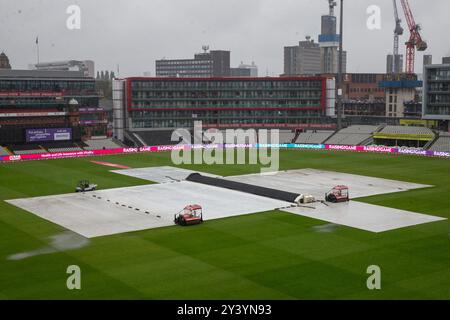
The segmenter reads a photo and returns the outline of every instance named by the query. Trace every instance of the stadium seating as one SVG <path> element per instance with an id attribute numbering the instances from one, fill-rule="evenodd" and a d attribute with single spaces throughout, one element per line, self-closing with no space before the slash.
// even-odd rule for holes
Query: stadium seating
<path id="1" fill-rule="evenodd" d="M 14 153 L 16 155 L 23 155 L 34 154 L 38 154 L 47 153 L 47 151 L 42 149 L 34 149 L 30 150 L 15 150 Z"/>
<path id="2" fill-rule="evenodd" d="M 142 138 L 135 133 L 132 132 L 128 130 L 124 130 L 124 140 L 123 142 L 126 146 L 131 147 L 141 147 L 146 146 L 146 144 L 142 139 Z"/>
<path id="3" fill-rule="evenodd" d="M 85 141 L 86 147 L 83 148 L 86 150 L 92 150 L 111 149 L 116 149 L 121 148 L 121 147 L 110 139 L 101 139 L 97 140 L 89 140 Z"/>
<path id="4" fill-rule="evenodd" d="M 9 150 L 11 150 L 15 155 L 19 155 L 36 154 L 47 153 L 47 150 L 46 150 L 42 148 L 38 145 L 32 144 L 29 144 L 25 145 L 12 145 L 8 146 Z"/>
<path id="5" fill-rule="evenodd" d="M 335 131 L 310 131 L 308 132 L 304 132 L 299 135 L 296 141 L 297 144 L 321 144 L 325 142 L 334 132 Z"/>
<path id="6" fill-rule="evenodd" d="M 353 125 L 355 126 L 350 126 L 341 130 L 339 133 L 344 134 L 372 134 L 372 133 L 377 131 L 380 127 L 379 126 L 365 125 Z"/>
<path id="7" fill-rule="evenodd" d="M 78 145 L 72 142 L 55 142 L 51 143 L 46 143 L 41 145 L 42 147 L 46 149 L 50 152 L 52 153 L 67 152 L 82 151 L 83 149 Z"/>
<path id="8" fill-rule="evenodd" d="M 173 131 L 169 130 L 164 131 L 152 131 L 136 132 L 137 135 L 145 142 L 147 146 L 168 145 L 173 145 L 178 143 L 178 141 L 172 141 L 171 139 Z M 295 137 L 295 133 L 289 130 L 280 130 L 280 143 L 292 143 L 293 138 Z M 217 130 L 222 134 L 224 143 L 237 143 L 240 142 L 236 139 L 233 141 L 226 141 L 226 130 Z M 194 135 L 191 131 L 191 140 L 185 143 L 194 143 Z M 260 140 L 257 134 L 252 142 L 256 143 Z M 260 141 L 262 143 L 272 143 L 270 140 L 270 133 L 268 137 L 269 141 Z M 198 136 L 196 138 L 201 141 L 204 137 Z M 204 144 L 208 144 L 212 141 L 203 141 Z M 248 138 L 244 143 L 249 143 Z M 245 128 L 244 131 L 248 131 Z M 258 130 L 255 131 L 258 132 Z"/>
<path id="9" fill-rule="evenodd" d="M 429 148 L 429 145 L 435 140 L 436 136 L 434 132 L 430 129 L 425 127 L 405 126 L 394 126 L 390 125 L 385 127 L 380 131 L 374 134 L 374 139 L 377 144 L 385 144 L 391 146 L 408 147 L 425 148 Z"/>
<path id="10" fill-rule="evenodd" d="M 288 130 L 280 130 L 280 143 L 282 144 L 286 144 L 293 143 L 293 141 L 295 138 L 295 132 Z"/>
<path id="11" fill-rule="evenodd" d="M 360 145 L 371 138 L 373 133 L 379 130 L 380 126 L 361 125 L 357 126 L 351 126 L 347 128 L 341 130 L 326 141 L 327 144 L 342 145 L 350 145 L 355 146 Z"/>
<path id="12" fill-rule="evenodd" d="M 450 135 L 441 134 L 441 135 L 437 141 L 431 146 L 430 150 L 434 151 L 443 152 L 450 152 Z"/>
<path id="13" fill-rule="evenodd" d="M 54 153 L 65 152 L 69 152 L 82 151 L 83 149 L 78 147 L 74 147 L 72 148 L 53 148 L 47 149 L 50 151 L 48 152 Z"/>
<path id="14" fill-rule="evenodd" d="M 278 143 L 283 144 L 287 144 L 292 143 L 295 137 L 295 132 L 294 132 L 290 130 L 279 130 L 279 140 L 277 141 L 272 141 L 271 138 L 271 134 L 269 130 L 267 133 L 267 141 L 262 141 L 263 137 L 259 134 L 259 130 L 255 128 L 256 134 L 251 141 L 246 140 L 245 143 L 252 142 L 266 144 Z M 226 137 L 226 130 L 219 130 L 223 137 L 225 143 L 238 143 L 238 142 L 237 138 L 234 142 L 232 141 L 225 141 Z M 248 129 L 243 129 L 248 134 Z"/>
<path id="15" fill-rule="evenodd" d="M 226 131 L 224 130 L 213 129 L 209 129 L 209 133 L 210 132 L 214 131 L 216 134 L 221 134 L 223 138 L 221 139 L 225 140 L 226 136 Z M 220 142 L 220 141 L 219 141 L 212 139 L 206 143 L 209 143 L 207 144 L 212 143 L 216 143 L 216 144 Z M 221 141 L 223 142 L 224 142 L 226 141 Z"/>
<path id="16" fill-rule="evenodd" d="M 146 131 L 136 132 L 136 134 L 140 139 L 144 141 L 147 146 L 169 145 L 173 145 L 178 143 L 177 141 L 175 142 L 171 141 L 171 139 L 173 131 L 171 130 L 166 130 L 162 131 Z"/>
<path id="17" fill-rule="evenodd" d="M 430 129 L 425 127 L 403 126 L 387 126 L 382 130 L 379 132 L 382 134 L 390 134 L 409 135 L 434 135 L 434 132 Z"/>
<path id="18" fill-rule="evenodd" d="M 10 155 L 8 151 L 4 148 L 0 146 L 0 156 L 6 156 Z"/>

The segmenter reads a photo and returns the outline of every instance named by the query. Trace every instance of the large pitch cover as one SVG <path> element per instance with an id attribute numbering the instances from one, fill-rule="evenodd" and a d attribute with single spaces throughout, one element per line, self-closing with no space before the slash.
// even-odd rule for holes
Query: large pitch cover
<path id="1" fill-rule="evenodd" d="M 288 202 L 295 203 L 297 198 L 301 195 L 298 194 L 284 191 L 262 187 L 224 179 L 204 176 L 198 173 L 193 173 L 186 178 L 187 181 L 204 184 L 206 185 L 219 187 L 232 190 L 239 191 L 269 198 Z"/>

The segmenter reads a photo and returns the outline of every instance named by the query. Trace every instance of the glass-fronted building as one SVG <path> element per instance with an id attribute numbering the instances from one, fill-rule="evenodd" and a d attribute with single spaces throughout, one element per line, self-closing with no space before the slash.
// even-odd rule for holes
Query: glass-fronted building
<path id="1" fill-rule="evenodd" d="M 440 127 L 445 130 L 450 130 L 449 126 L 450 114 L 450 64 L 443 64 L 441 65 L 429 65 L 424 67 L 424 81 L 423 104 L 423 119 L 437 120 L 440 121 Z"/>
<path id="2" fill-rule="evenodd" d="M 161 78 L 130 78 L 122 80 L 125 94 L 115 91 L 116 97 L 123 97 L 123 105 L 119 106 L 120 101 L 115 101 L 116 118 L 123 114 L 123 126 L 131 131 L 136 130 L 186 128 L 193 128 L 193 121 L 201 121 L 207 126 L 220 127 L 242 125 L 266 126 L 271 124 L 275 127 L 280 124 L 320 123 L 326 113 L 326 78 L 316 77 L 305 78 L 299 77 L 285 78 L 209 78 L 201 79 Z M 119 91 L 121 86 L 113 86 Z"/>

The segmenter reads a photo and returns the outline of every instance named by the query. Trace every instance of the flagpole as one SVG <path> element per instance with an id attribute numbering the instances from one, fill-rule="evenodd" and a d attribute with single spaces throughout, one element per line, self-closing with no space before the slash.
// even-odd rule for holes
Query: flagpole
<path id="1" fill-rule="evenodd" d="M 37 52 L 37 64 L 41 63 L 40 62 L 40 58 L 39 45 L 39 39 L 37 36 L 36 40 Z"/>

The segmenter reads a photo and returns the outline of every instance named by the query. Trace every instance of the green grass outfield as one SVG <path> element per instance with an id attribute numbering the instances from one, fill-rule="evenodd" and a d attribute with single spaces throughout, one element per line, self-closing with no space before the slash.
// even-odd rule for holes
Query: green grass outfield
<path id="1" fill-rule="evenodd" d="M 149 183 L 138 179 L 110 173 L 111 168 L 93 164 L 92 160 L 106 161 L 136 167 L 171 165 L 170 153 L 146 154 L 0 164 L 0 299 L 251 299 L 450 299 L 450 224 L 449 220 L 377 234 L 341 226 L 329 233 L 320 233 L 313 227 L 327 224 L 321 221 L 276 211 L 212 221 L 191 228 L 171 227 L 92 239 L 89 245 L 81 249 L 37 256 L 17 261 L 8 261 L 7 257 L 16 253 L 32 251 L 48 245 L 48 237 L 65 232 L 63 228 L 3 202 L 8 199 L 70 193 L 80 179 L 90 179 L 103 189 L 139 185 Z M 316 168 L 435 185 L 433 188 L 361 199 L 370 203 L 450 218 L 450 160 L 443 159 L 377 154 L 317 151 L 281 151 L 281 169 Z M 258 166 L 185 166 L 189 168 L 224 175 L 235 175 L 259 172 Z M 79 265 L 82 271 L 82 291 L 69 291 L 66 287 L 66 270 L 69 265 Z M 382 290 L 370 292 L 366 286 L 368 265 L 380 265 L 382 272 Z M 230 199 L 230 207 L 239 205 Z"/>

